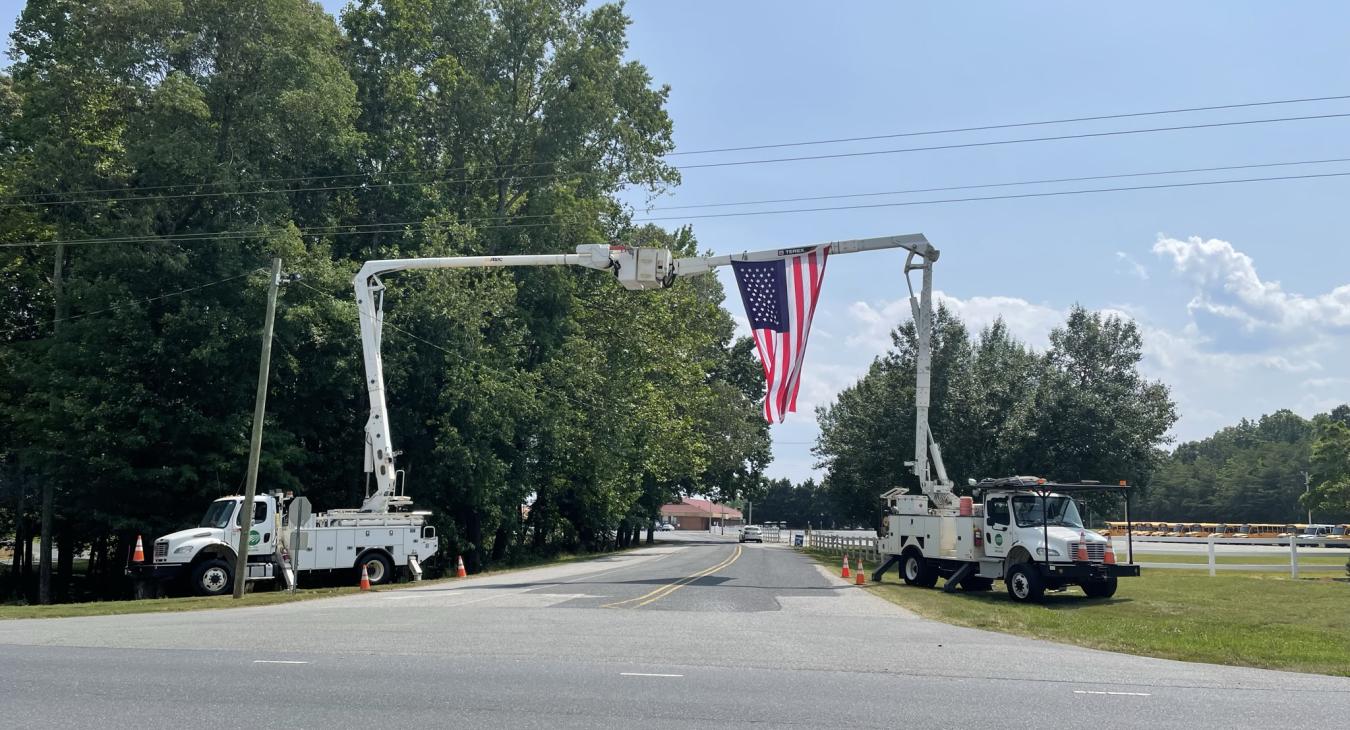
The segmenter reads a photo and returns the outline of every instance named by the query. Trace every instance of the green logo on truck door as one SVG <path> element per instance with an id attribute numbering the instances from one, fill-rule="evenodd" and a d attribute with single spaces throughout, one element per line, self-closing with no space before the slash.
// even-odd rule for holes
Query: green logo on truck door
<path id="1" fill-rule="evenodd" d="M 249 547 L 257 546 L 260 541 L 260 533 L 256 530 L 251 530 L 249 536 Z"/>
<path id="2" fill-rule="evenodd" d="M 996 534 L 994 537 L 995 544 L 1000 547 L 1003 543 L 1003 538 L 1002 534 Z"/>

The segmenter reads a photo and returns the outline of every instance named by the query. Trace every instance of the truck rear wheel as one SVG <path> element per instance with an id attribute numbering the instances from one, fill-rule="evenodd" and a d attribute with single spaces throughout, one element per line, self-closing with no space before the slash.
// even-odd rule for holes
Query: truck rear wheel
<path id="1" fill-rule="evenodd" d="M 1093 581 L 1085 581 L 1080 584 L 1086 595 L 1091 598 L 1108 598 L 1114 595 L 1117 589 L 1117 576 L 1111 575 L 1101 580 Z"/>
<path id="2" fill-rule="evenodd" d="M 201 562 L 191 572 L 191 586 L 194 593 L 203 596 L 218 596 L 232 591 L 233 585 L 233 577 L 232 570 L 229 564 L 222 560 L 214 559 Z"/>
<path id="3" fill-rule="evenodd" d="M 1020 563 L 1012 566 L 1005 580 L 1010 597 L 1015 601 L 1022 602 L 1038 602 L 1043 596 L 1045 587 L 1043 579 L 1037 570 L 1028 563 Z"/>
<path id="4" fill-rule="evenodd" d="M 360 569 L 364 565 L 371 585 L 381 585 L 392 582 L 394 578 L 394 571 L 392 563 L 383 553 L 375 552 L 369 552 L 362 557 L 356 567 L 359 576 Z"/>
<path id="5" fill-rule="evenodd" d="M 923 587 L 933 587 L 936 583 L 938 576 L 937 571 L 930 565 L 926 559 L 916 552 L 909 552 L 902 558 L 901 573 L 905 584 Z"/>

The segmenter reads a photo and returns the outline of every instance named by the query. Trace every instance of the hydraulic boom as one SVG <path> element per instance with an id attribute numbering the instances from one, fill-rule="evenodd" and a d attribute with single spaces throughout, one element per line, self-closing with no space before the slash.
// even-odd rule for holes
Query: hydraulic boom
<path id="1" fill-rule="evenodd" d="M 918 335 L 915 460 L 909 463 L 925 494 L 940 508 L 951 508 L 954 500 L 938 446 L 928 426 L 931 367 L 931 293 L 932 265 L 940 255 L 921 233 L 834 242 L 729 255 L 673 259 L 669 250 L 592 244 L 578 245 L 574 254 L 450 257 L 377 260 L 366 262 L 354 278 L 370 411 L 365 429 L 364 469 L 376 481 L 362 505 L 361 512 L 386 512 L 408 507 L 411 499 L 400 492 L 400 481 L 390 429 L 381 355 L 381 340 L 384 310 L 382 275 L 400 271 L 435 269 L 534 266 L 572 266 L 613 271 L 620 284 L 630 290 L 660 289 L 672 284 L 677 277 L 707 273 L 736 261 L 763 261 L 786 258 L 819 245 L 829 245 L 831 255 L 902 247 L 909 252 L 905 265 L 905 275 Z M 922 271 L 921 291 L 917 296 L 909 279 L 910 271 Z M 931 475 L 929 452 L 936 479 Z"/>

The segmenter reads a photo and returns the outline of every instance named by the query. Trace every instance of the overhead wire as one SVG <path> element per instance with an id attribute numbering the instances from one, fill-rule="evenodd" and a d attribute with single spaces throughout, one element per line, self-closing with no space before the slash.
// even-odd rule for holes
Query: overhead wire
<path id="1" fill-rule="evenodd" d="M 0 200 L 0 208 L 195 198 L 247 195 L 290 194 L 304 192 L 387 188 L 420 185 L 476 184 L 506 180 L 518 181 L 583 177 L 599 174 L 591 170 L 529 175 L 505 175 L 424 180 L 408 182 L 308 187 L 290 189 L 196 192 L 161 195 L 140 195 L 100 198 L 71 198 L 66 196 L 111 192 L 141 192 L 193 187 L 233 185 L 237 182 L 212 182 L 126 188 L 97 188 L 46 194 L 40 193 Z M 901 148 L 776 158 L 701 163 L 671 166 L 681 171 L 698 169 L 870 156 L 1092 138 L 1339 118 L 1350 116 L 1350 112 L 1341 113 L 1213 122 L 1138 129 L 1132 129 Z M 331 176 L 268 178 L 252 181 L 254 185 L 277 182 L 403 175 L 441 176 L 477 168 L 465 167 L 438 171 L 418 171 L 355 173 Z M 936 130 L 873 136 L 878 139 L 969 131 L 981 128 Z M 748 147 L 743 149 L 758 149 L 831 143 L 848 139 L 835 139 Z M 1178 113 L 1181 109 L 1080 118 L 1086 120 Z M 555 160 L 483 166 L 489 169 L 508 167 L 533 167 L 558 164 Z M 986 129 L 995 129 L 1069 122 L 1074 119 L 1001 125 L 987 125 Z M 1221 108 L 1295 102 L 1299 99 L 1212 107 Z M 1350 98 L 1346 97 L 1317 97 L 1322 100 Z M 54 196 L 63 196 L 57 199 L 38 200 Z M 715 150 L 704 150 L 697 153 L 709 153 Z"/>
<path id="2" fill-rule="evenodd" d="M 1264 182 L 1349 177 L 1350 172 L 1336 172 L 1199 181 L 1036 192 L 988 196 L 975 196 L 843 206 L 825 206 L 759 211 L 636 217 L 631 222 L 639 223 L 731 217 L 740 217 L 914 206 L 1050 197 Z M 1350 161 L 1350 157 L 1319 160 L 1227 166 L 1223 167 L 1092 176 L 1051 180 L 1037 180 L 954 186 L 938 188 L 851 194 L 835 196 L 814 196 L 792 200 L 799 201 L 997 187 L 1077 180 L 1106 179 L 1220 170 L 1232 170 L 1307 164 L 1323 164 Z M 240 240 L 262 236 L 262 231 L 236 230 L 232 231 L 179 234 L 90 238 L 59 241 L 33 240 L 0 244 L 0 248 L 95 244 L 100 243 L 159 243 Z M 347 226 L 328 226 L 300 229 L 300 235 L 317 236 L 373 235 L 440 230 L 441 226 L 448 227 L 469 224 L 476 220 L 500 220 L 488 219 L 413 221 Z M 562 219 L 555 212 L 513 216 L 518 221 L 546 220 L 473 226 L 475 230 L 546 227 L 577 222 Z M 735 205 L 755 205 L 778 201 L 746 201 L 741 203 L 713 204 L 650 209 L 654 211 Z M 352 228 L 360 230 L 337 230 L 342 228 Z"/>
<path id="3" fill-rule="evenodd" d="M 983 131 L 1097 121 L 1186 113 L 1302 103 L 1345 100 L 1350 99 L 1350 95 L 1312 97 L 1157 110 L 1010 123 L 881 134 L 827 139 L 703 149 L 671 152 L 666 156 L 706 154 L 854 142 L 979 131 Z"/>

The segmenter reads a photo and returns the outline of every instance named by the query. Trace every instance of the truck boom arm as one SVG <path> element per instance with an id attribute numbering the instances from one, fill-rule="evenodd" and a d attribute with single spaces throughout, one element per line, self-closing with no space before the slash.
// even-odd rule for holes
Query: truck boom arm
<path id="1" fill-rule="evenodd" d="M 385 512 L 410 500 L 398 492 L 398 475 L 389 423 L 381 354 L 384 286 L 379 277 L 384 274 L 410 270 L 536 266 L 578 266 L 600 270 L 613 270 L 624 287 L 637 290 L 667 287 L 677 277 L 707 273 L 736 261 L 764 261 L 785 258 L 818 245 L 726 255 L 671 259 L 669 251 L 594 244 L 577 245 L 575 254 L 445 257 L 375 260 L 366 262 L 354 278 L 370 412 L 365 428 L 365 470 L 374 475 L 375 487 L 360 509 L 364 512 Z M 931 375 L 931 267 L 940 254 L 921 233 L 830 242 L 831 254 L 902 248 L 909 252 L 904 269 L 918 336 L 915 461 L 910 462 L 922 488 L 940 509 L 950 507 L 954 501 L 938 447 L 928 426 L 929 386 Z M 917 299 L 908 278 L 912 270 L 923 270 L 921 292 Z M 930 478 L 929 449 L 938 478 Z"/>

